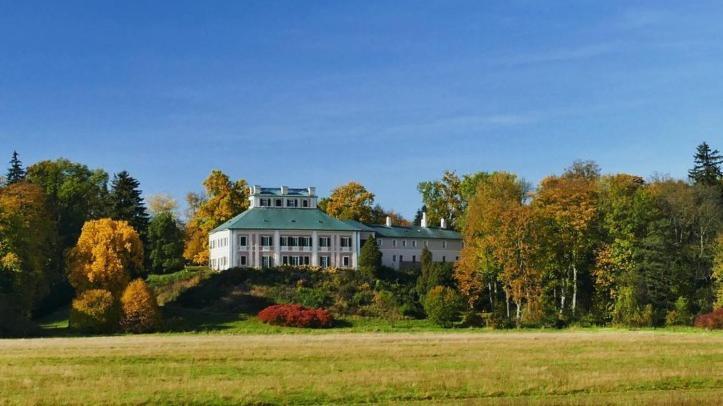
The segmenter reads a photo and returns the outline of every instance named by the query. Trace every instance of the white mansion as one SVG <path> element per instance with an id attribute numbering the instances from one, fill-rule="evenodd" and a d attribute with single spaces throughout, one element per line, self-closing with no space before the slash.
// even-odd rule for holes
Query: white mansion
<path id="1" fill-rule="evenodd" d="M 426 246 L 432 253 L 434 262 L 452 262 L 458 259 L 462 244 L 460 233 L 446 229 L 444 219 L 439 228 L 428 227 L 424 216 L 421 227 L 393 227 L 388 217 L 385 225 L 364 224 L 356 221 L 342 221 L 331 217 L 317 208 L 317 198 L 314 187 L 304 188 L 271 188 L 252 186 L 250 190 L 250 208 L 213 230 L 209 235 L 210 265 L 214 270 L 223 270 L 235 267 L 249 267 L 260 268 L 281 265 L 303 265 L 357 269 L 360 248 L 371 235 L 375 237 L 382 255 L 382 265 L 397 269 L 403 265 L 420 261 L 421 251 Z"/>

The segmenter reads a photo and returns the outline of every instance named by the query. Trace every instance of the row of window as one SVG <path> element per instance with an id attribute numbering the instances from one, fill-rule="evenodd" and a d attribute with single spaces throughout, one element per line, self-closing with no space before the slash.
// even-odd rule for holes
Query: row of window
<path id="1" fill-rule="evenodd" d="M 310 207 L 309 199 L 288 199 L 274 198 L 276 199 L 268 198 L 259 198 L 259 207 L 283 207 L 296 208 L 300 205 L 304 208 Z"/>
<path id="2" fill-rule="evenodd" d="M 410 244 L 412 248 L 417 248 L 418 244 L 418 240 L 411 240 L 411 243 L 406 240 L 401 240 L 401 243 L 402 247 L 407 247 L 408 243 Z M 394 239 L 390 241 L 392 241 L 392 247 L 397 247 L 398 245 L 398 240 Z M 443 239 L 442 244 L 443 248 L 446 249 L 448 245 L 448 241 L 444 240 Z M 383 246 L 384 240 L 380 238 L 378 241 L 378 246 L 381 247 Z M 429 247 L 429 241 L 425 240 L 424 245 L 425 247 Z"/>
<path id="3" fill-rule="evenodd" d="M 298 266 L 310 264 L 310 256 L 282 256 L 282 265 Z M 319 256 L 319 267 L 326 268 L 331 266 L 331 258 L 328 256 Z M 262 256 L 262 267 L 267 268 L 274 266 L 273 256 Z M 351 261 L 349 256 L 342 256 L 342 267 L 350 267 Z M 247 266 L 247 260 L 246 256 L 239 256 L 239 266 Z"/>
<path id="4" fill-rule="evenodd" d="M 411 261 L 412 263 L 416 263 L 417 262 L 417 258 L 416 255 L 412 255 L 412 259 Z M 399 262 L 404 262 L 404 255 L 399 255 Z M 393 262 L 397 262 L 397 255 L 393 255 L 392 260 Z M 446 262 L 446 256 L 442 256 L 442 261 L 443 263 Z M 455 260 L 459 260 L 459 257 L 456 257 Z"/>
<path id="5" fill-rule="evenodd" d="M 312 247 L 312 237 L 306 236 L 280 236 L 280 246 L 285 247 Z M 269 247 L 273 246 L 273 236 L 261 236 L 261 247 Z M 331 247 L 331 237 L 319 237 L 318 242 L 319 247 Z M 352 247 L 352 237 L 340 237 L 340 247 Z M 248 242 L 246 236 L 239 236 L 239 247 L 246 247 Z"/>
<path id="6" fill-rule="evenodd" d="M 210 247 L 211 249 L 215 248 L 219 248 L 228 246 L 228 237 L 222 237 L 224 238 L 220 238 L 212 239 L 210 242 Z"/>

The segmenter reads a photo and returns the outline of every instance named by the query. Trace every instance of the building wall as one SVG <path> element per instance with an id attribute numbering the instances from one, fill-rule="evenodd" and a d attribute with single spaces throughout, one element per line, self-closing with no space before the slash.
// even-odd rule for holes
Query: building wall
<path id="1" fill-rule="evenodd" d="M 399 269 L 401 262 L 409 263 L 414 262 L 420 262 L 422 249 L 426 246 L 432 254 L 432 260 L 435 262 L 455 262 L 459 257 L 462 246 L 461 240 L 447 240 L 437 239 L 387 238 L 381 237 L 377 239 L 382 257 L 382 264 L 390 268 Z M 396 247 L 394 243 L 396 240 Z"/>
<path id="2" fill-rule="evenodd" d="M 211 234 L 210 241 L 228 239 L 229 244 L 210 250 L 210 264 L 214 269 L 221 270 L 242 266 L 260 268 L 267 264 L 274 266 L 282 265 L 284 257 L 309 257 L 309 266 L 322 266 L 321 257 L 328 257 L 330 267 L 358 269 L 358 257 L 360 248 L 359 233 L 354 231 L 342 232 L 299 230 L 226 230 Z M 311 246 L 281 246 L 283 236 L 290 237 L 307 237 L 311 239 Z M 330 237 L 330 247 L 321 247 L 319 241 L 319 237 Z M 341 237 L 347 237 L 351 239 L 350 247 L 341 247 Z M 265 237 L 271 245 L 263 245 Z"/>

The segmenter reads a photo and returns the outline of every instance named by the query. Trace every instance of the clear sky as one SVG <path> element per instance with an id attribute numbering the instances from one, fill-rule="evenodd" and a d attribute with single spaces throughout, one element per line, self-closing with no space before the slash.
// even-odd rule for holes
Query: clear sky
<path id="1" fill-rule="evenodd" d="M 696 145 L 704 140 L 723 150 L 723 2 L 543 1 L 237 1 L 48 1 L 0 1 L 0 156 L 6 162 L 15 148 L 25 162 L 64 157 L 113 172 L 125 169 L 140 180 L 146 195 L 165 191 L 181 200 L 187 191 L 201 191 L 201 182 L 212 168 L 259 185 L 317 186 L 322 194 L 347 181 L 358 180 L 376 194 L 378 203 L 409 216 L 421 205 L 415 185 L 421 180 L 437 178 L 445 168 L 459 172 L 508 170 L 535 182 L 549 174 L 558 173 L 576 159 L 593 159 L 607 172 L 625 171 L 645 176 L 661 173 L 684 178 Z"/>

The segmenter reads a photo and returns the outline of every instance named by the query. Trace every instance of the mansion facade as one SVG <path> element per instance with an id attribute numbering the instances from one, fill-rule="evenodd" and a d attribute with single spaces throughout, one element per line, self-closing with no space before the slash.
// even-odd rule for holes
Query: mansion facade
<path id="1" fill-rule="evenodd" d="M 462 244 L 460 233 L 446 229 L 444 219 L 439 228 L 428 227 L 424 215 L 421 227 L 394 227 L 388 217 L 385 225 L 366 224 L 354 221 L 342 221 L 329 216 L 317 207 L 318 200 L 314 187 L 302 188 L 273 188 L 250 186 L 250 208 L 215 229 L 209 235 L 210 265 L 213 270 L 223 270 L 235 267 L 263 268 L 286 265 L 301 266 L 332 267 L 346 269 L 357 269 L 361 247 L 371 236 L 375 237 L 381 253 L 383 265 L 395 269 L 421 261 L 421 250 L 426 246 L 432 253 L 434 262 L 453 262 L 458 259 Z"/>

